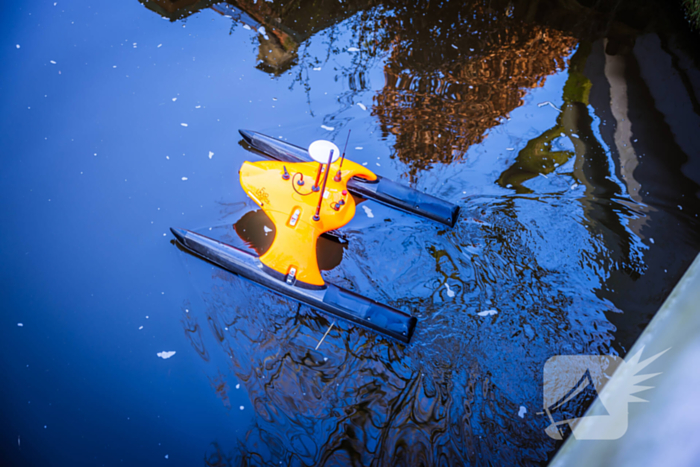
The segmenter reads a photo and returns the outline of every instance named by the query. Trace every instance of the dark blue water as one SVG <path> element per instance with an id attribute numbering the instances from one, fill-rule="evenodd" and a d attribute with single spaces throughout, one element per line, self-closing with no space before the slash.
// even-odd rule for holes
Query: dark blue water
<path id="1" fill-rule="evenodd" d="M 0 198 L 3 204 L 0 243 L 2 317 L 0 321 L 0 465 L 528 465 L 547 462 L 559 446 L 543 432 L 548 423 L 542 414 L 542 367 L 551 355 L 612 353 L 623 357 L 698 252 L 700 81 L 698 51 L 678 25 L 675 10 L 659 13 L 650 1 L 628 16 L 624 1 L 618 11 L 529 9 L 527 2 L 480 2 L 427 5 L 318 3 L 284 5 L 278 2 L 175 5 L 166 0 L 144 4 L 135 1 L 110 3 L 63 1 L 5 7 L 2 22 Z M 241 145 L 238 128 L 256 130 L 304 146 L 321 137 L 341 144 L 351 128 L 350 158 L 381 174 L 461 205 L 463 215 L 453 230 L 367 201 L 343 232 L 347 245 L 327 244 L 327 280 L 411 313 L 420 320 L 411 344 L 406 347 L 338 321 L 318 350 L 314 349 L 333 319 L 253 285 L 184 252 L 175 245 L 168 227 L 181 227 L 241 245 L 234 225 L 256 209 L 239 186 L 237 170 L 244 161 L 261 159 Z M 257 242 L 265 242 L 264 219 L 257 218 Z"/>

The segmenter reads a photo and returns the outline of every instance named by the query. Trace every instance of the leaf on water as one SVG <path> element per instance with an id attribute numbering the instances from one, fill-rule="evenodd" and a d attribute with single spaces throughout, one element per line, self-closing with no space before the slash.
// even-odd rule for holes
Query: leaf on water
<path id="1" fill-rule="evenodd" d="M 158 351 L 157 356 L 163 359 L 168 359 L 172 357 L 172 356 L 176 354 L 176 351 L 162 351 L 164 352 L 159 352 Z"/>

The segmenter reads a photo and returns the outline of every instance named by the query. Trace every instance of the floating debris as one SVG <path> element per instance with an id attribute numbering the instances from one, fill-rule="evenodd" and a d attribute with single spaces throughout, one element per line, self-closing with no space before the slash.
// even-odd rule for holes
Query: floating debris
<path id="1" fill-rule="evenodd" d="M 361 50 L 358 48 L 354 47 L 350 47 L 346 50 L 349 52 L 358 52 Z"/>
<path id="2" fill-rule="evenodd" d="M 539 108 L 540 107 L 546 106 L 548 105 L 560 112 L 563 112 L 551 102 L 550 101 L 547 101 L 537 104 Z"/>
<path id="3" fill-rule="evenodd" d="M 520 406 L 519 410 L 518 415 L 520 418 L 524 418 L 525 413 L 527 413 L 527 410 L 525 406 Z"/>
<path id="4" fill-rule="evenodd" d="M 211 158 L 212 160 L 214 153 L 215 152 L 209 151 L 209 152 L 208 156 L 210 160 Z"/>
<path id="5" fill-rule="evenodd" d="M 321 125 L 321 129 L 322 128 L 328 131 L 333 131 L 334 129 L 334 127 L 327 126 L 325 125 Z"/>
<path id="6" fill-rule="evenodd" d="M 491 310 L 487 310 L 482 312 L 476 313 L 480 316 L 484 317 L 492 315 L 496 315 L 498 312 L 497 310 L 493 309 Z"/>
<path id="7" fill-rule="evenodd" d="M 172 357 L 172 356 L 176 354 L 176 351 L 162 351 L 164 352 L 159 352 L 158 351 L 157 356 L 163 359 L 168 359 Z"/>
<path id="8" fill-rule="evenodd" d="M 182 177 L 182 181 L 187 181 L 188 179 L 188 177 Z"/>
<path id="9" fill-rule="evenodd" d="M 19 322 L 21 323 L 17 323 L 18 328 L 19 327 L 23 327 L 24 326 L 23 323 Z M 653 244 L 653 241 L 652 242 Z"/>
<path id="10" fill-rule="evenodd" d="M 372 211 L 368 206 L 364 205 L 362 205 L 362 207 L 364 210 L 366 214 L 369 218 L 374 218 L 374 215 Z"/>
<path id="11" fill-rule="evenodd" d="M 314 66 L 313 71 L 320 71 L 323 69 L 320 67 L 315 67 Z"/>
<path id="12" fill-rule="evenodd" d="M 455 296 L 455 292 L 451 289 L 448 283 L 446 283 L 444 284 L 447 290 L 447 296 L 451 298 Z"/>
<path id="13" fill-rule="evenodd" d="M 364 111 L 368 110 L 367 109 L 367 107 L 362 103 L 357 103 L 357 107 L 358 106 Z"/>

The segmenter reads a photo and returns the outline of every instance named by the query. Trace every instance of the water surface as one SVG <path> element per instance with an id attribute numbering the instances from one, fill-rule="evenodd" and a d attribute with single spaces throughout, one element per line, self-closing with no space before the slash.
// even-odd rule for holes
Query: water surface
<path id="1" fill-rule="evenodd" d="M 4 203 L 1 260 L 3 315 L 0 324 L 1 401 L 0 455 L 7 465 L 529 465 L 547 462 L 559 446 L 543 431 L 549 422 L 542 414 L 542 368 L 553 354 L 625 354 L 699 250 L 700 56 L 674 10 L 653 2 L 617 2 L 615 8 L 595 10 L 586 2 L 453 2 L 449 3 L 341 2 L 134 2 L 69 2 L 8 6 L 3 22 L 0 187 Z M 349 157 L 383 175 L 459 204 L 463 213 L 454 230 L 366 201 L 342 232 L 344 243 L 323 243 L 325 279 L 415 315 L 420 321 L 411 344 L 406 347 L 343 322 L 336 322 L 318 351 L 314 349 L 333 319 L 253 285 L 180 250 L 167 229 L 175 225 L 242 246 L 269 243 L 271 227 L 240 188 L 237 172 L 243 161 L 261 159 L 242 144 L 238 128 L 256 130 L 303 146 L 323 137 L 341 144 L 352 129 Z M 156 355 L 164 351 L 177 352 L 166 360 Z"/>

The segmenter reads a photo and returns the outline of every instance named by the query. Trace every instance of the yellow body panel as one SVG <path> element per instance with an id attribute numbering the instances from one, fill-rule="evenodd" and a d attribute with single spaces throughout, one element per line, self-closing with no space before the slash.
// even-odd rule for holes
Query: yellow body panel
<path id="1" fill-rule="evenodd" d="M 354 176 L 370 180 L 376 180 L 376 175 L 362 166 L 346 159 L 343 164 L 342 178 L 339 182 L 333 181 L 339 166 L 339 160 L 332 164 L 328 178 L 321 208 L 319 222 L 313 219 L 321 192 L 312 190 L 319 166 L 317 162 L 293 163 L 273 161 L 245 162 L 239 171 L 241 185 L 248 195 L 268 215 L 277 229 L 272 245 L 260 258 L 262 263 L 285 276 L 294 268 L 296 280 L 316 286 L 323 286 L 324 282 L 319 270 L 316 253 L 317 239 L 322 233 L 339 228 L 347 224 L 355 214 L 355 201 L 349 193 L 343 196 L 342 192 L 347 189 L 347 181 Z M 332 207 L 342 199 L 346 202 L 337 211 Z M 290 176 L 288 180 L 283 180 L 285 166 Z M 302 175 L 305 183 L 302 187 L 297 184 Z M 318 185 L 322 186 L 323 172 Z"/>

